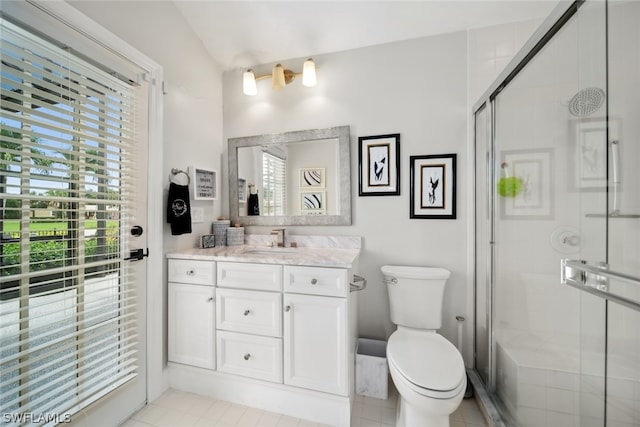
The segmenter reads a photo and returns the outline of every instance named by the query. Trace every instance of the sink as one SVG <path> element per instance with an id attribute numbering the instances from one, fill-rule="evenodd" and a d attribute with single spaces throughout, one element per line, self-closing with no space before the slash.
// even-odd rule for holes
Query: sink
<path id="1" fill-rule="evenodd" d="M 263 248 L 254 248 L 245 250 L 244 253 L 253 254 L 266 254 L 270 255 L 287 254 L 291 254 L 296 253 L 296 250 L 294 249 L 275 247 L 272 248 L 267 247 Z"/>

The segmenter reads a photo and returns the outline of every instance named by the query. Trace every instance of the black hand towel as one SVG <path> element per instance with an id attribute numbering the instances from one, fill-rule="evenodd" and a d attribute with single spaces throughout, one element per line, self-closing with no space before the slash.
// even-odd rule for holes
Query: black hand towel
<path id="1" fill-rule="evenodd" d="M 178 235 L 190 233 L 192 232 L 190 207 L 189 188 L 185 185 L 179 185 L 172 182 L 171 181 L 168 193 L 167 214 L 167 222 L 171 224 L 171 231 L 172 235 Z"/>
<path id="2" fill-rule="evenodd" d="M 257 193 L 255 194 L 249 194 L 248 203 L 248 210 L 247 214 L 250 216 L 260 215 L 259 202 L 258 194 Z"/>

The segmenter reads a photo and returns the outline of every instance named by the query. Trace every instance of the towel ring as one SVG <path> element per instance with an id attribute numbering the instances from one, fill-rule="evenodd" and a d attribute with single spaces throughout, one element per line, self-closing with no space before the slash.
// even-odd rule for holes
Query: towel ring
<path id="1" fill-rule="evenodd" d="M 176 175 L 183 174 L 187 177 L 187 185 L 191 184 L 190 183 L 190 177 L 188 173 L 180 169 L 174 168 L 172 168 L 171 171 L 171 175 L 169 175 L 169 181 L 173 183 L 173 179 Z"/>

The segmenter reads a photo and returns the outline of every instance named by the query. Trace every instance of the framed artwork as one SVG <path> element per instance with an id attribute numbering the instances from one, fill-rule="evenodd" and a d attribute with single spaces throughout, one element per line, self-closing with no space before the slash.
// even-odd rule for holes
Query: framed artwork
<path id="1" fill-rule="evenodd" d="M 245 203 L 246 201 L 246 180 L 242 178 L 238 178 L 238 199 L 240 203 Z"/>
<path id="2" fill-rule="evenodd" d="M 325 188 L 325 168 L 300 168 L 300 187 L 302 190 L 316 188 Z"/>
<path id="3" fill-rule="evenodd" d="M 410 156 L 410 219 L 456 219 L 456 154 L 446 154 L 442 155 Z"/>
<path id="4" fill-rule="evenodd" d="M 512 192 L 508 197 L 500 196 L 501 214 L 503 219 L 543 219 L 552 217 L 553 185 L 553 149 L 533 149 L 531 150 L 523 150 L 503 151 L 500 156 L 502 168 L 506 169 L 505 173 L 518 182 L 517 191 Z"/>
<path id="5" fill-rule="evenodd" d="M 300 210 L 302 215 L 326 215 L 326 195 L 325 191 L 300 191 Z"/>
<path id="6" fill-rule="evenodd" d="M 611 159 L 611 167 L 615 169 L 614 162 L 619 164 L 618 151 L 620 120 L 610 118 L 608 129 L 606 119 L 583 119 L 579 121 L 572 121 L 572 138 L 575 148 L 575 161 L 570 165 L 574 168 L 571 177 L 572 182 L 570 187 L 577 191 L 601 191 L 607 187 L 607 158 Z M 612 151 L 608 152 L 610 146 Z"/>
<path id="7" fill-rule="evenodd" d="M 190 166 L 189 169 L 192 196 L 193 200 L 217 200 L 217 172 L 214 170 L 199 168 L 194 166 Z"/>
<path id="8" fill-rule="evenodd" d="M 389 134 L 383 135 L 359 137 L 359 144 L 358 148 L 359 158 L 359 196 L 375 196 L 400 195 L 400 134 Z"/>

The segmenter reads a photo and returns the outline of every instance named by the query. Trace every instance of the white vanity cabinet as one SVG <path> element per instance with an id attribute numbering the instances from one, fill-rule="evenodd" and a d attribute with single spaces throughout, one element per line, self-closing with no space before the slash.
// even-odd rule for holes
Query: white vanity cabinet
<path id="1" fill-rule="evenodd" d="M 349 290 L 348 269 L 316 267 L 284 266 L 284 383 L 291 385 L 345 396 L 349 394 L 349 338 L 348 303 Z"/>
<path id="2" fill-rule="evenodd" d="M 168 372 L 170 386 L 179 390 L 194 391 L 247 406 L 253 406 L 333 426 L 344 427 L 350 425 L 354 386 L 355 344 L 357 340 L 357 292 L 350 292 L 351 269 L 356 268 L 359 249 L 301 248 L 281 252 L 276 249 L 253 252 L 244 247 L 219 247 L 204 249 L 192 249 L 169 255 L 169 357 Z M 336 240 L 332 237 L 326 243 L 333 244 Z"/>
<path id="3" fill-rule="evenodd" d="M 211 369 L 216 368 L 215 351 L 215 262 L 177 259 L 169 259 L 168 267 L 168 361 Z"/>

